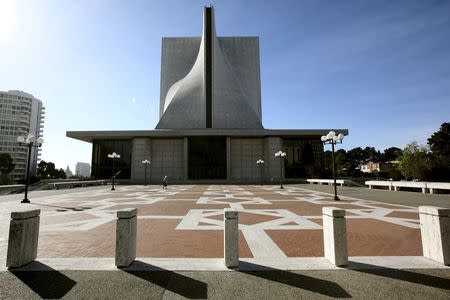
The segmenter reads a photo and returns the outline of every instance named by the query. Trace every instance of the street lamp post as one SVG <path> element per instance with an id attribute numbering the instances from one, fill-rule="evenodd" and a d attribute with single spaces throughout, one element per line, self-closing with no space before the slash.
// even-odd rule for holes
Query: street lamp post
<path id="1" fill-rule="evenodd" d="M 112 186 L 111 190 L 115 190 L 115 159 L 118 158 L 116 159 L 120 158 L 120 155 L 114 152 L 112 154 L 108 154 L 108 158 L 111 158 L 113 163 L 112 170 Z"/>
<path id="2" fill-rule="evenodd" d="M 282 171 L 282 162 L 283 160 L 286 156 L 286 152 L 281 151 L 281 150 L 276 153 L 275 152 L 275 157 L 278 157 L 280 160 L 280 189 L 283 189 L 282 176 L 283 178 Z"/>
<path id="3" fill-rule="evenodd" d="M 145 173 L 144 184 L 146 187 L 147 183 L 147 167 L 150 163 L 150 161 L 146 159 L 141 162 L 144 164 L 145 168 Z"/>
<path id="4" fill-rule="evenodd" d="M 340 200 L 337 194 L 336 176 L 335 169 L 335 158 L 334 154 L 335 150 L 335 145 L 339 143 L 342 143 L 343 137 L 344 139 L 344 134 L 340 133 L 336 135 L 335 131 L 330 131 L 327 135 L 323 135 L 321 138 L 321 142 L 322 141 L 324 145 L 327 144 L 331 144 L 332 146 L 332 168 L 334 183 L 334 198 L 335 202 Z"/>
<path id="5" fill-rule="evenodd" d="M 40 137 L 36 139 L 34 135 L 30 133 L 25 137 L 20 135 L 17 139 L 17 142 L 21 145 L 26 145 L 28 148 L 27 166 L 26 173 L 26 179 L 25 192 L 24 199 L 20 202 L 23 203 L 30 203 L 28 197 L 29 175 L 30 167 L 31 155 L 31 151 L 32 147 L 38 148 L 39 146 L 40 148 L 44 141 L 45 140 L 41 137 Z"/>
<path id="6" fill-rule="evenodd" d="M 260 167 L 260 175 L 261 185 L 263 185 L 263 170 L 264 160 L 260 159 L 259 158 L 256 162 Z"/>

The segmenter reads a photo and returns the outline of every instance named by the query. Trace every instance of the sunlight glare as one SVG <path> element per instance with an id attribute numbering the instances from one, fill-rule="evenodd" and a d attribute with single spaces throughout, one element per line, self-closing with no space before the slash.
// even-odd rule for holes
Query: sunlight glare
<path id="1" fill-rule="evenodd" d="M 0 0 L 0 42 L 11 41 L 13 37 L 15 32 L 17 33 L 19 28 L 19 16 L 17 12 L 16 6 L 14 4 L 14 0 Z"/>

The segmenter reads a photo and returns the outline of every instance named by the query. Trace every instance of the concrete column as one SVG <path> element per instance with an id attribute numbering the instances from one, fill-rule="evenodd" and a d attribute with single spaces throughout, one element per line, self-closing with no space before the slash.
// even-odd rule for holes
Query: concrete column
<path id="1" fill-rule="evenodd" d="M 232 178 L 231 161 L 231 139 L 230 137 L 226 137 L 226 166 L 227 178 L 225 179 L 229 180 Z"/>
<path id="2" fill-rule="evenodd" d="M 426 193 L 426 188 L 420 188 L 422 189 L 422 193 Z"/>
<path id="3" fill-rule="evenodd" d="M 224 209 L 224 258 L 225 266 L 229 268 L 235 268 L 239 266 L 239 240 L 238 217 L 238 211 L 228 208 Z"/>
<path id="4" fill-rule="evenodd" d="M 430 194 L 434 194 L 434 189 L 433 188 L 429 188 L 429 192 Z"/>
<path id="5" fill-rule="evenodd" d="M 335 208 L 331 207 L 323 207 L 322 211 L 323 213 L 323 225 L 324 247 L 324 251 L 325 257 L 331 262 L 337 266 L 344 266 L 348 264 L 347 241 L 346 233 L 346 229 L 345 210 Z"/>
<path id="6" fill-rule="evenodd" d="M 184 137 L 183 144 L 183 149 L 184 147 L 183 154 L 183 162 L 184 170 L 183 168 L 184 174 L 184 180 L 187 181 L 188 179 L 188 160 L 189 156 L 188 151 L 188 138 L 186 137 Z"/>
<path id="7" fill-rule="evenodd" d="M 422 247 L 424 256 L 447 265 L 450 265 L 450 209 L 427 206 L 419 206 L 419 214 L 421 231 Z"/>
<path id="8" fill-rule="evenodd" d="M 125 209 L 117 212 L 116 235 L 116 241 L 115 264 L 118 267 L 124 267 L 128 266 L 135 260 L 136 256 L 136 244 L 137 222 L 137 208 L 131 208 L 129 209 Z"/>
<path id="9" fill-rule="evenodd" d="M 369 185 L 369 189 L 372 189 L 373 188 L 372 185 Z"/>
<path id="10" fill-rule="evenodd" d="M 11 215 L 8 245 L 6 266 L 9 268 L 14 268 L 23 266 L 35 260 L 37 256 L 37 250 L 39 233 L 40 213 L 40 209 L 30 210 L 16 212 L 12 212 Z"/>
<path id="11" fill-rule="evenodd" d="M 394 187 L 394 191 L 399 191 L 399 187 L 395 186 Z"/>

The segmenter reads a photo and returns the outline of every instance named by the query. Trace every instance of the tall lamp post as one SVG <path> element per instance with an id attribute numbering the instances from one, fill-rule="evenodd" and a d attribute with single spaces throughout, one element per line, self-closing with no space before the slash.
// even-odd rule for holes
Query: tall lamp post
<path id="1" fill-rule="evenodd" d="M 283 178 L 282 171 L 282 164 L 283 160 L 286 156 L 286 152 L 284 152 L 280 150 L 281 151 L 279 151 L 275 153 L 275 157 L 278 157 L 280 160 L 280 189 L 283 189 L 282 176 Z"/>
<path id="2" fill-rule="evenodd" d="M 321 140 L 325 146 L 327 144 L 332 144 L 332 168 L 334 183 L 334 198 L 335 202 L 340 200 L 338 196 L 337 195 L 336 174 L 335 169 L 335 158 L 334 154 L 335 150 L 335 145 L 341 143 L 344 137 L 344 134 L 340 133 L 337 136 L 334 131 L 330 131 L 327 135 L 322 135 Z"/>
<path id="3" fill-rule="evenodd" d="M 255 162 L 259 165 L 260 169 L 260 175 L 261 185 L 263 185 L 263 170 L 264 160 L 260 159 L 259 159 Z"/>
<path id="4" fill-rule="evenodd" d="M 27 168 L 26 171 L 26 179 L 25 192 L 24 199 L 20 202 L 23 203 L 30 203 L 28 197 L 29 175 L 30 169 L 31 151 L 32 147 L 38 148 L 39 146 L 40 148 L 44 141 L 43 137 L 36 138 L 33 134 L 29 133 L 26 137 L 22 136 L 17 137 L 17 142 L 21 145 L 26 145 L 28 148 Z"/>
<path id="5" fill-rule="evenodd" d="M 147 183 L 147 167 L 150 163 L 150 161 L 146 159 L 142 161 L 142 165 L 143 163 L 145 167 L 145 175 L 144 184 L 146 187 Z"/>
<path id="6" fill-rule="evenodd" d="M 115 159 L 121 158 L 120 157 L 120 155 L 114 152 L 112 154 L 108 154 L 108 158 L 111 158 L 113 163 L 112 170 L 112 186 L 111 190 L 115 190 Z"/>

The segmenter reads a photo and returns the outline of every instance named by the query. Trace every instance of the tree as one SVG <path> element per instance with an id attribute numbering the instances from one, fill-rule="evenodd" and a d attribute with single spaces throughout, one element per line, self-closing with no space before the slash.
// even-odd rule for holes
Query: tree
<path id="1" fill-rule="evenodd" d="M 54 179 L 62 178 L 65 179 L 66 177 L 65 173 L 63 169 L 56 169 L 54 163 L 52 162 L 46 162 L 42 160 L 38 165 L 37 172 L 37 174 L 40 178 L 45 179 L 49 178 Z"/>
<path id="2" fill-rule="evenodd" d="M 432 135 L 428 140 L 428 144 L 430 148 L 434 155 L 437 155 L 446 157 L 450 157 L 450 123 L 446 122 L 447 123 L 443 123 L 438 131 L 432 134 Z"/>
<path id="3" fill-rule="evenodd" d="M 432 134 L 432 135 L 428 140 L 428 144 L 432 152 L 432 167 L 430 173 L 430 180 L 445 181 L 450 181 L 450 141 L 449 143 L 450 135 L 450 123 L 446 122 L 448 123 L 443 123 L 438 131 Z"/>
<path id="4" fill-rule="evenodd" d="M 357 147 L 348 151 L 347 153 L 349 160 L 350 160 L 359 165 L 361 163 L 365 162 L 364 151 L 361 147 Z"/>
<path id="5" fill-rule="evenodd" d="M 382 158 L 382 162 L 386 162 L 395 161 L 401 156 L 402 152 L 403 151 L 399 148 L 395 147 L 391 147 L 385 149 L 381 156 Z"/>
<path id="6" fill-rule="evenodd" d="M 5 175 L 7 175 L 14 170 L 15 166 L 11 157 L 9 153 L 0 153 L 0 174 Z"/>
<path id="7" fill-rule="evenodd" d="M 363 150 L 364 156 L 364 161 L 366 162 L 370 161 L 375 162 L 379 162 L 381 155 L 380 151 L 378 151 L 373 147 L 367 147 Z"/>
<path id="8" fill-rule="evenodd" d="M 14 170 L 15 166 L 11 157 L 9 153 L 0 153 L 0 184 L 8 184 L 9 182 L 9 173 L 10 173 Z"/>
<path id="9" fill-rule="evenodd" d="M 399 168 L 401 172 L 406 179 L 410 178 L 413 179 L 421 179 L 425 178 L 427 174 L 431 167 L 431 163 L 429 149 L 425 146 L 419 145 L 415 140 L 404 148 L 402 155 L 399 161 Z"/>

